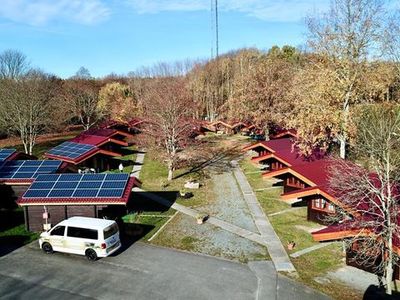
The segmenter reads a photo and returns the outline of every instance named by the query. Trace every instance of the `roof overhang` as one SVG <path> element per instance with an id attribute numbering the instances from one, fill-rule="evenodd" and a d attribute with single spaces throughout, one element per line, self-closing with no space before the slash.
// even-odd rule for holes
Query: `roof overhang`
<path id="1" fill-rule="evenodd" d="M 75 159 L 71 159 L 64 157 L 45 153 L 44 156 L 48 158 L 59 160 L 76 165 L 77 165 L 90 158 L 98 154 L 103 154 L 108 156 L 117 157 L 123 156 L 119 153 L 113 152 L 111 151 L 98 148 L 96 148 Z"/>
<path id="2" fill-rule="evenodd" d="M 262 177 L 265 178 L 270 178 L 275 177 L 286 174 L 290 174 L 306 183 L 312 187 L 316 186 L 316 184 L 312 181 L 301 174 L 295 171 L 288 167 L 274 171 L 270 172 L 266 172 L 262 174 Z"/>
<path id="3" fill-rule="evenodd" d="M 254 144 L 252 144 L 243 148 L 244 153 L 245 151 L 249 151 L 255 149 L 255 148 L 260 147 L 265 148 L 263 149 L 267 150 L 272 153 L 276 153 L 274 152 L 276 151 L 271 148 L 267 146 L 263 143 L 262 142 L 258 142 Z"/>
<path id="4" fill-rule="evenodd" d="M 282 163 L 288 167 L 289 167 L 293 166 L 291 164 L 274 153 L 270 153 L 262 156 L 254 157 L 250 160 L 255 163 L 259 163 L 265 160 L 273 158 L 277 160 Z"/>

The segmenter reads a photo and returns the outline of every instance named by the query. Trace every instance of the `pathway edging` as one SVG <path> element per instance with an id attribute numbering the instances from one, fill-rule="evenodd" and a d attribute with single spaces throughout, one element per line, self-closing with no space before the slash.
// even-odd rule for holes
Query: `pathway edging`
<path id="1" fill-rule="evenodd" d="M 231 163 L 234 168 L 233 172 L 235 177 L 247 203 L 256 225 L 262 237 L 265 242 L 270 256 L 275 266 L 276 270 L 287 272 L 294 272 L 296 271 L 279 238 L 269 220 L 262 209 L 245 175 L 238 165 L 237 161 L 232 161 Z"/>

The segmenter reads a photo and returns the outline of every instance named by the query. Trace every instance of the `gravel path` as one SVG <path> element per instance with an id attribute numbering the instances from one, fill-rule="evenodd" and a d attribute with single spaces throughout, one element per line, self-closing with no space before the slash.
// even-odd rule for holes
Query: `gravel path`
<path id="1" fill-rule="evenodd" d="M 213 181 L 213 190 L 216 197 L 215 202 L 204 208 L 213 216 L 253 232 L 258 233 L 257 228 L 251 216 L 250 212 L 241 192 L 233 175 L 230 171 L 225 173 L 212 175 Z"/>

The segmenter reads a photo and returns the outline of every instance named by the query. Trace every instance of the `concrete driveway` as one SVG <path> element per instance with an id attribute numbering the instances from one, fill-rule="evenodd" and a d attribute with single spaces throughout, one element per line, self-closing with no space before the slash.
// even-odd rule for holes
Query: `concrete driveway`
<path id="1" fill-rule="evenodd" d="M 269 268 L 265 276 L 254 273 L 247 265 L 223 260 L 210 257 L 150 246 L 142 243 L 137 243 L 115 256 L 101 259 L 95 262 L 88 262 L 85 257 L 58 253 L 46 255 L 39 250 L 35 242 L 0 258 L 0 299 L 82 299 L 86 298 L 103 299 L 263 299 L 324 299 L 325 297 L 291 281 L 285 280 L 280 284 L 279 278 L 273 269 Z M 295 293 L 297 298 L 292 298 Z"/>

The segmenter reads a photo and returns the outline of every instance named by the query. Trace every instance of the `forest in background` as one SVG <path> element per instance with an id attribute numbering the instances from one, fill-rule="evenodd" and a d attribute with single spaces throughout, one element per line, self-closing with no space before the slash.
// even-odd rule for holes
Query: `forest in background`
<path id="1" fill-rule="evenodd" d="M 400 99 L 400 27 L 399 14 L 385 11 L 381 1 L 351 0 L 337 0 L 332 3 L 331 8 L 326 14 L 307 18 L 307 47 L 300 49 L 287 45 L 282 47 L 274 46 L 267 50 L 251 48 L 236 50 L 222 55 L 215 59 L 200 61 L 184 61 L 173 63 L 161 63 L 132 72 L 125 76 L 111 74 L 103 78 L 93 78 L 84 66 L 71 78 L 65 80 L 31 67 L 27 57 L 18 50 L 5 50 L 0 55 L 0 128 L 3 136 L 16 135 L 20 137 L 27 153 L 31 153 L 38 135 L 64 130 L 71 125 L 81 125 L 85 130 L 107 119 L 126 121 L 134 117 L 151 118 L 155 115 L 154 105 L 161 101 L 157 96 L 157 86 L 165 89 L 165 82 L 173 84 L 163 97 L 174 97 L 178 91 L 184 95 L 175 105 L 184 101 L 187 108 L 180 117 L 212 121 L 219 119 L 252 122 L 267 132 L 272 125 L 284 128 L 295 128 L 299 136 L 299 145 L 304 153 L 309 153 L 315 148 L 327 149 L 333 145 L 339 145 L 339 155 L 344 158 L 349 145 L 356 134 L 355 116 L 367 105 L 397 105 Z M 179 81 L 179 88 L 172 81 Z"/>

